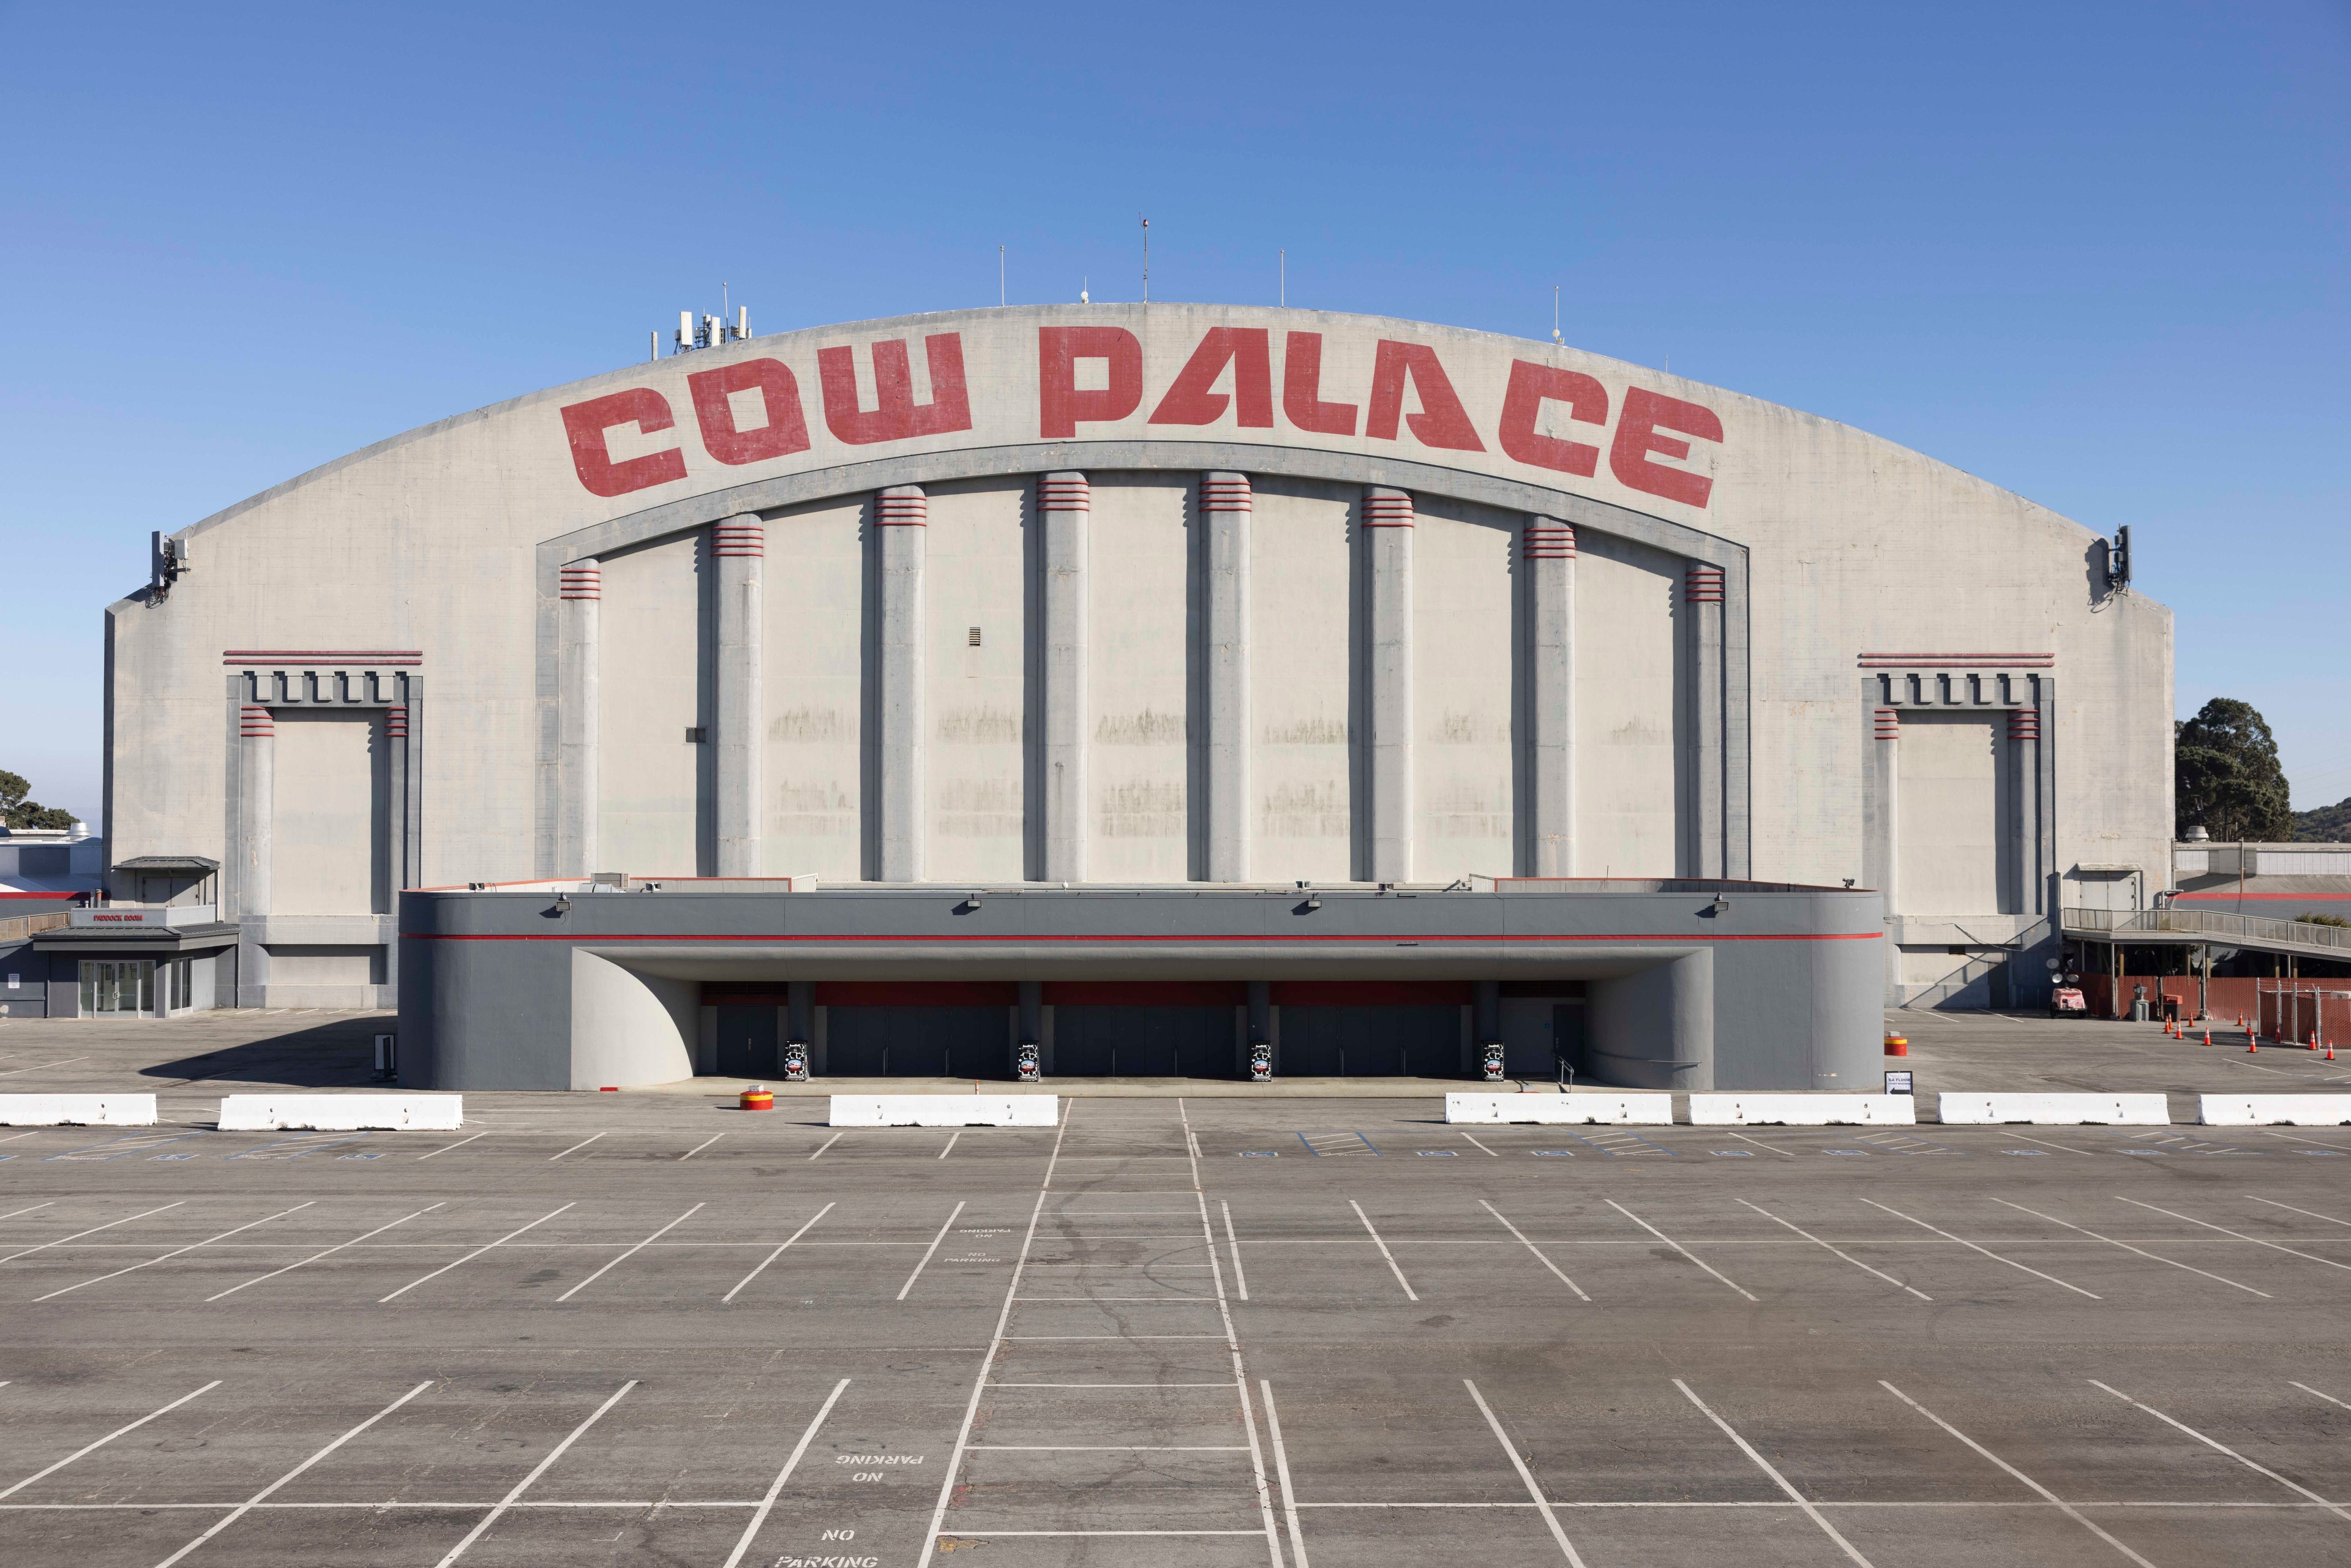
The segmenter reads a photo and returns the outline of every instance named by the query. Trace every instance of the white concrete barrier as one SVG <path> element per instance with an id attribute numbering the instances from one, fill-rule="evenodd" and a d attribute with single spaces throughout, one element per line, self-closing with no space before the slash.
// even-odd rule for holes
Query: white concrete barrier
<path id="1" fill-rule="evenodd" d="M 324 1131 L 394 1130 L 453 1130 L 462 1125 L 462 1096 L 457 1094 L 417 1094 L 358 1093 L 302 1095 L 262 1094 L 231 1095 L 222 1099 L 218 1127 L 225 1131 L 318 1130 Z"/>
<path id="2" fill-rule="evenodd" d="M 79 1125 L 135 1126 L 154 1125 L 158 1120 L 156 1097 L 152 1093 L 88 1094 L 0 1093 L 0 1125 L 34 1126 L 75 1124 Z"/>
<path id="3" fill-rule="evenodd" d="M 1783 1124 L 1787 1125 L 1916 1124 L 1914 1096 L 1831 1092 L 1803 1093 L 1693 1093 L 1688 1097 L 1691 1125 Z"/>
<path id="4" fill-rule="evenodd" d="M 1568 1124 L 1671 1124 L 1673 1098 L 1667 1092 L 1607 1093 L 1579 1091 L 1562 1093 L 1510 1093 L 1448 1092 L 1445 1098 L 1447 1123 Z"/>
<path id="5" fill-rule="evenodd" d="M 2168 1125 L 2168 1101 L 2164 1093 L 2004 1092 L 1991 1093 L 1944 1092 L 1938 1095 L 1938 1115 L 1944 1124 L 1990 1124 L 2016 1123 L 2052 1125 L 2085 1124 Z"/>
<path id="6" fill-rule="evenodd" d="M 2351 1124 L 2351 1094 L 2206 1094 L 2200 1096 L 2199 1121 L 2201 1124 L 2243 1126 L 2272 1124 L 2335 1125 Z"/>
<path id="7" fill-rule="evenodd" d="M 1060 1096 L 1051 1094 L 1000 1095 L 971 1094 L 932 1095 L 831 1095 L 829 1124 L 839 1127 L 920 1126 L 929 1127 L 998 1126 L 1052 1127 L 1058 1123 Z"/>

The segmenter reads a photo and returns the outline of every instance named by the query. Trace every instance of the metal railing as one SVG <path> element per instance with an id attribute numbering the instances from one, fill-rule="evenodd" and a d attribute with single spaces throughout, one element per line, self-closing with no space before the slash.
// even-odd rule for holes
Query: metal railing
<path id="1" fill-rule="evenodd" d="M 2158 937 L 2204 937 L 2220 939 L 2241 946 L 2289 946 L 2337 954 L 2351 960 L 2351 929 L 2294 921 L 2173 907 L 2142 911 L 2067 908 L 2062 914 L 2066 932 L 2120 941 Z"/>
<path id="2" fill-rule="evenodd" d="M 64 927 L 69 924 L 69 915 L 65 910 L 21 916 L 0 918 L 0 941 L 21 940 L 38 933 Z"/>

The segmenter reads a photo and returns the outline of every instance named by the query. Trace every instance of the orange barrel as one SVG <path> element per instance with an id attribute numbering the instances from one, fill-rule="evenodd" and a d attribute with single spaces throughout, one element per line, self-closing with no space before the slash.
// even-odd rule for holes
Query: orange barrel
<path id="1" fill-rule="evenodd" d="M 1885 1037 L 1884 1045 L 1884 1054 L 1890 1057 L 1907 1057 L 1908 1046 L 1907 1037 L 1890 1034 Z"/>
<path id="2" fill-rule="evenodd" d="M 740 1092 L 738 1103 L 740 1109 L 746 1111 L 768 1111 L 773 1109 L 773 1096 L 771 1092 L 763 1086 L 755 1085 L 747 1088 Z"/>

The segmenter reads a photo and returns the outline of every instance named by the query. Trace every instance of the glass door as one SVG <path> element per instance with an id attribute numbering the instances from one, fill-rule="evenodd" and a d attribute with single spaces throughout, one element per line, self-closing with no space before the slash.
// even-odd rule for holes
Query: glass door
<path id="1" fill-rule="evenodd" d="M 83 960 L 79 965 L 81 1011 L 86 1015 L 146 1014 L 153 1010 L 154 962 L 151 960 Z"/>

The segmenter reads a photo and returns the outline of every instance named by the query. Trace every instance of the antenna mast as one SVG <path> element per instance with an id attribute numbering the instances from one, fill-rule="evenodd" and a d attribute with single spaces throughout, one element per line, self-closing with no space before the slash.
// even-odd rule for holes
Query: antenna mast
<path id="1" fill-rule="evenodd" d="M 1143 235 L 1143 299 L 1146 304 L 1149 299 L 1149 219 L 1139 215 Z"/>

